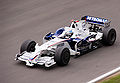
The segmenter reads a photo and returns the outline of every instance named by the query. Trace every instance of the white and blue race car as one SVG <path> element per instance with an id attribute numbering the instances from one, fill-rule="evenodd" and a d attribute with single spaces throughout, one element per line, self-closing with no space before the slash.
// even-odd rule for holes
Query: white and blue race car
<path id="1" fill-rule="evenodd" d="M 116 33 L 115 29 L 110 27 L 110 21 L 107 19 L 90 16 L 85 16 L 80 19 L 82 20 L 72 20 L 72 22 L 69 27 L 63 27 L 58 29 L 55 33 L 50 33 L 52 32 L 47 33 L 43 38 L 43 44 L 41 45 L 37 45 L 39 44 L 32 40 L 26 40 L 21 46 L 20 53 L 16 54 L 15 60 L 23 61 L 27 63 L 25 64 L 28 66 L 33 66 L 36 64 L 41 65 L 45 65 L 45 67 L 49 67 L 55 64 L 59 65 L 60 66 L 64 66 L 68 64 L 70 60 L 70 55 L 76 56 L 80 55 L 85 52 L 87 52 L 91 50 L 95 49 L 102 45 L 109 45 L 109 46 L 113 45 L 116 39 Z"/>

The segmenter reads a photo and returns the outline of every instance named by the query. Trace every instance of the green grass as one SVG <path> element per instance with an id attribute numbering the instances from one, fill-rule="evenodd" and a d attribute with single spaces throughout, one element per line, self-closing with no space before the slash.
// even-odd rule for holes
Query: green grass
<path id="1" fill-rule="evenodd" d="M 100 83 L 120 83 L 120 74 L 115 76 L 114 76 Z"/>

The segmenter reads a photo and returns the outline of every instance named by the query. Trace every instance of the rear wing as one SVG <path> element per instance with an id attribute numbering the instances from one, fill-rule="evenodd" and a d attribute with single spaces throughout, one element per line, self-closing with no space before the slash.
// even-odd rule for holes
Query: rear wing
<path id="1" fill-rule="evenodd" d="M 81 20 L 85 20 L 90 23 L 95 24 L 101 25 L 107 27 L 105 26 L 110 26 L 110 22 L 112 22 L 107 19 L 97 17 L 91 16 L 85 16 L 81 18 Z"/>

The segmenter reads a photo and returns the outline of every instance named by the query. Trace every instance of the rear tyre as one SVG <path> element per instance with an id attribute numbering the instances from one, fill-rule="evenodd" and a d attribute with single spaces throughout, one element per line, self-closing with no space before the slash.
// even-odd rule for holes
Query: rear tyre
<path id="1" fill-rule="evenodd" d="M 104 28 L 103 31 L 103 36 L 102 43 L 105 45 L 109 46 L 113 45 L 116 39 L 116 32 L 114 28 Z"/>
<path id="2" fill-rule="evenodd" d="M 34 52 L 35 50 L 35 48 L 36 42 L 31 40 L 27 40 L 23 42 L 20 49 L 20 53 L 24 52 L 25 51 L 30 52 Z"/>
<path id="3" fill-rule="evenodd" d="M 68 65 L 68 64 L 70 60 L 70 52 L 68 48 L 67 48 L 60 47 L 56 49 L 55 55 L 54 59 L 57 65 L 62 66 Z"/>

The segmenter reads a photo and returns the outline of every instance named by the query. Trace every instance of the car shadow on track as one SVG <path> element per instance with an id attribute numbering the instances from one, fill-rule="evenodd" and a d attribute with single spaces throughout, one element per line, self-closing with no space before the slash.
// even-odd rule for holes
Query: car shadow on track
<path id="1" fill-rule="evenodd" d="M 17 61 L 19 62 L 15 63 L 15 65 L 25 67 L 32 69 L 38 69 L 49 70 L 58 68 L 60 67 L 56 65 L 56 64 L 50 67 L 46 67 L 43 65 L 37 65 L 37 64 L 33 66 L 26 66 L 26 63 L 21 61 Z"/>

